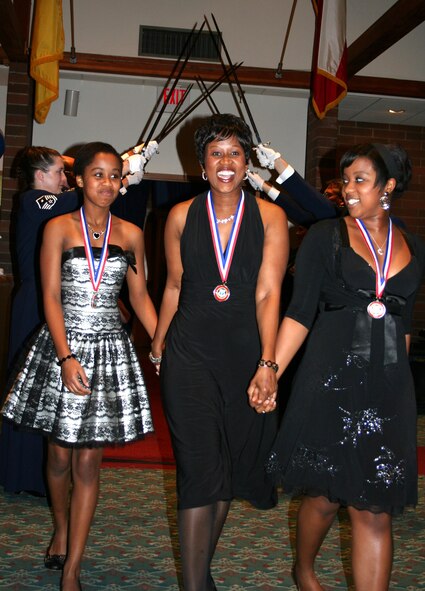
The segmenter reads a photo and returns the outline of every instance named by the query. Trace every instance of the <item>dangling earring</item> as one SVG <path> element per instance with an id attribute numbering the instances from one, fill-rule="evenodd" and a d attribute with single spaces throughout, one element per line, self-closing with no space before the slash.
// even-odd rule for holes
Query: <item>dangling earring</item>
<path id="1" fill-rule="evenodd" d="M 380 198 L 380 205 L 383 210 L 388 210 L 390 207 L 390 203 L 391 199 L 388 193 L 388 192 L 385 191 L 383 195 Z"/>
<path id="2" fill-rule="evenodd" d="M 207 181 L 207 176 L 205 171 L 203 170 L 201 175 L 203 180 L 206 181 Z"/>
<path id="3" fill-rule="evenodd" d="M 244 181 L 248 179 L 248 170 L 245 171 L 245 176 L 243 178 Z"/>

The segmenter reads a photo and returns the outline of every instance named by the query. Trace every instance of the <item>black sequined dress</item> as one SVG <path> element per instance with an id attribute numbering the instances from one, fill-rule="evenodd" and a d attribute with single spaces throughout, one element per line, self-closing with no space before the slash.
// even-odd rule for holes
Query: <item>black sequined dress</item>
<path id="1" fill-rule="evenodd" d="M 83 366 L 91 386 L 91 392 L 88 396 L 77 395 L 68 391 L 61 381 L 61 370 L 57 363 L 56 353 L 47 325 L 43 326 L 37 335 L 24 364 L 15 381 L 2 410 L 4 417 L 23 427 L 38 430 L 60 444 L 72 446 L 99 446 L 109 443 L 123 443 L 141 438 L 144 434 L 153 430 L 151 415 L 143 376 L 135 350 L 121 322 L 117 302 L 121 286 L 129 265 L 134 263 L 134 255 L 110 244 L 104 272 L 96 301 L 96 307 L 91 307 L 93 292 L 84 247 L 77 247 L 64 252 L 62 258 L 62 304 L 68 342 L 71 350 Z M 101 248 L 92 248 L 95 260 L 99 259 Z"/>
<path id="2" fill-rule="evenodd" d="M 345 221 L 329 220 L 315 224 L 304 239 L 297 258 L 294 295 L 286 315 L 311 328 L 304 355 L 294 380 L 291 397 L 267 465 L 267 470 L 272 479 L 282 483 L 286 492 L 325 496 L 332 501 L 376 512 L 400 513 L 406 505 L 415 505 L 417 501 L 416 410 L 414 385 L 406 349 L 405 334 L 409 334 L 413 303 L 424 272 L 425 245 L 419 238 L 406 233 L 406 239 L 412 254 L 409 264 L 387 282 L 385 293 L 386 315 L 381 319 L 372 319 L 365 310 L 375 291 L 375 271 L 350 248 Z"/>

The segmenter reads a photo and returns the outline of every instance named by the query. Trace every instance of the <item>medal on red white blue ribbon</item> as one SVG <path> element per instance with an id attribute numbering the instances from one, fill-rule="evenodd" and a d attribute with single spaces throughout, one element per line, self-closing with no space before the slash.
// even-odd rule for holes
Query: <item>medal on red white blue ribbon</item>
<path id="1" fill-rule="evenodd" d="M 367 311 L 370 316 L 375 319 L 379 319 L 386 315 L 386 309 L 385 305 L 382 301 L 382 296 L 387 282 L 392 255 L 393 245 L 393 231 L 391 217 L 389 220 L 386 249 L 382 269 L 382 273 L 379 263 L 370 235 L 364 223 L 360 219 L 354 218 L 370 251 L 374 260 L 376 271 L 376 299 L 369 304 L 367 308 Z"/>
<path id="2" fill-rule="evenodd" d="M 228 300 L 230 296 L 230 290 L 227 285 L 227 281 L 240 228 L 244 211 L 244 192 L 242 191 L 235 216 L 232 225 L 230 236 L 225 252 L 222 251 L 217 222 L 212 199 L 211 192 L 208 192 L 207 201 L 207 210 L 213 243 L 218 268 L 222 283 L 216 286 L 213 291 L 214 298 L 219 302 L 223 302 Z"/>
<path id="3" fill-rule="evenodd" d="M 83 236 L 85 251 L 89 269 L 90 277 L 93 289 L 93 292 L 91 300 L 91 307 L 95 308 L 97 304 L 98 291 L 103 275 L 108 253 L 108 247 L 112 225 L 111 220 L 111 213 L 109 213 L 99 262 L 96 268 L 95 261 L 88 231 L 88 227 L 84 211 L 84 207 L 80 207 L 80 219 Z"/>

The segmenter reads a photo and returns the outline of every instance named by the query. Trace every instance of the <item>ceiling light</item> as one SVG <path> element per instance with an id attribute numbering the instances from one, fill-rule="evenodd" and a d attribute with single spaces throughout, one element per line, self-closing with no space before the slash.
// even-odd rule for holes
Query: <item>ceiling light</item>
<path id="1" fill-rule="evenodd" d="M 394 114 L 397 115 L 405 113 L 405 109 L 391 109 L 391 108 L 387 110 L 390 114 Z"/>

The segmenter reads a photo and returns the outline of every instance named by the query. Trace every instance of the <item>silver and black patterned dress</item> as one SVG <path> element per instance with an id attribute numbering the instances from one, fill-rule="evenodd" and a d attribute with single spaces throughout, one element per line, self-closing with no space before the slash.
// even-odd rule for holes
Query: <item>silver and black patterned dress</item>
<path id="1" fill-rule="evenodd" d="M 24 365 L 16 377 L 2 411 L 4 417 L 25 428 L 31 428 L 42 432 L 58 443 L 70 446 L 101 446 L 108 443 L 122 443 L 142 438 L 145 433 L 154 431 L 144 379 L 135 350 L 122 324 L 117 304 L 120 289 L 129 265 L 133 267 L 134 255 L 111 244 L 96 302 L 96 307 L 92 307 L 93 292 L 84 247 L 76 247 L 63 253 L 62 260 L 62 301 L 67 337 L 70 348 L 83 367 L 90 383 L 91 393 L 85 396 L 73 394 L 63 384 L 54 346 L 47 325 L 43 326 L 35 338 Z M 100 248 L 93 248 L 95 260 L 100 256 Z"/>

